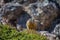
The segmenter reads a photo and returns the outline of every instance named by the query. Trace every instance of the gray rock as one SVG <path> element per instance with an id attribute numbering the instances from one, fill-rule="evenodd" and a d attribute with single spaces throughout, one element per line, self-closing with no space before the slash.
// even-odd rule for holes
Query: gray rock
<path id="1" fill-rule="evenodd" d="M 48 40 L 56 40 L 56 35 L 54 34 L 52 34 L 46 31 L 40 31 L 41 35 L 42 35 L 46 36 Z"/>
<path id="2" fill-rule="evenodd" d="M 10 19 L 14 17 L 15 16 L 16 17 L 21 14 L 22 10 L 23 10 L 22 6 L 18 3 L 7 3 L 3 6 L 2 7 L 2 14 L 8 18 L 10 18 Z"/>
<path id="3" fill-rule="evenodd" d="M 11 23 L 12 22 L 12 24 L 15 24 L 16 25 L 15 21 L 16 22 L 17 17 L 19 17 L 21 14 L 23 10 L 23 8 L 22 5 L 20 5 L 19 3 L 6 3 L 4 6 L 2 6 L 2 8 L 1 8 L 2 20 L 7 19 L 5 20 L 6 23 L 6 20 L 8 20 L 8 23 Z M 14 23 L 13 23 L 14 22 Z"/>
<path id="4" fill-rule="evenodd" d="M 5 17 L 7 21 L 8 18 L 8 23 L 12 24 L 10 25 L 15 25 L 16 27 L 16 23 L 17 24 L 22 26 L 22 28 L 26 28 L 26 23 L 27 21 L 30 17 L 30 15 L 26 12 L 23 10 L 23 6 L 21 4 L 17 3 L 7 3 L 2 7 L 2 11 L 1 11 L 3 15 L 2 15 L 4 20 Z M 17 27 L 18 29 L 18 26 Z"/>
<path id="5" fill-rule="evenodd" d="M 59 10 L 57 9 L 56 5 L 54 3 L 51 2 L 50 3 L 47 1 L 47 3 L 46 3 L 43 1 L 42 3 L 37 2 L 37 3 L 33 3 L 28 6 L 27 9 L 25 9 L 29 13 L 29 15 L 31 15 L 32 18 L 33 20 L 38 20 L 40 22 L 40 25 L 43 25 L 41 27 L 43 26 L 45 29 L 44 30 L 49 28 L 52 21 L 57 17 L 57 11 Z M 40 4 L 42 4 L 40 5 Z M 45 4 L 47 4 L 45 5 Z M 44 5 L 43 5 L 44 4 Z M 39 6 L 38 6 L 39 5 Z M 42 5 L 42 6 L 41 5 Z M 40 26 L 39 27 L 40 27 Z"/>
<path id="6" fill-rule="evenodd" d="M 60 6 L 60 0 L 53 0 L 56 1 Z"/>
<path id="7" fill-rule="evenodd" d="M 59 25 L 58 23 L 54 29 L 53 33 L 59 36 L 60 36 L 60 23 Z"/>
<path id="8" fill-rule="evenodd" d="M 0 7 L 4 4 L 4 0 L 0 0 Z"/>

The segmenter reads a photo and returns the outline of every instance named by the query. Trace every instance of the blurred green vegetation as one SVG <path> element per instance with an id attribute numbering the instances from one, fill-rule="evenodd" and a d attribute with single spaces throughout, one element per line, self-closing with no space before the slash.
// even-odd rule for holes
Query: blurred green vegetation
<path id="1" fill-rule="evenodd" d="M 46 40 L 48 39 L 44 36 L 42 36 L 36 32 L 32 30 L 24 30 L 21 32 L 19 32 L 14 28 L 7 25 L 1 25 L 0 23 L 0 40 Z"/>

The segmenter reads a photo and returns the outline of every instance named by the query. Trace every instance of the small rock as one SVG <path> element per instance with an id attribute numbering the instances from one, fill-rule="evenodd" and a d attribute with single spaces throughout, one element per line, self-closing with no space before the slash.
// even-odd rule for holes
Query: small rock
<path id="1" fill-rule="evenodd" d="M 60 24 L 57 24 L 55 28 L 54 29 L 53 33 L 57 35 L 57 37 L 58 35 L 60 39 Z"/>
<path id="2" fill-rule="evenodd" d="M 54 34 L 52 34 L 46 31 L 40 31 L 41 35 L 42 35 L 46 36 L 48 40 L 56 40 L 56 35 Z"/>

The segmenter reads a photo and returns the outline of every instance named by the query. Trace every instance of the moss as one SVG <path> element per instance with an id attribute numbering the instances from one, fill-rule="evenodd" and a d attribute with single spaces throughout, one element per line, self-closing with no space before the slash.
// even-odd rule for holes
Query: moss
<path id="1" fill-rule="evenodd" d="M 24 30 L 21 32 L 19 32 L 14 28 L 7 25 L 1 25 L 0 23 L 0 40 L 46 40 L 48 39 L 44 36 L 42 36 L 35 31 L 33 30 Z"/>

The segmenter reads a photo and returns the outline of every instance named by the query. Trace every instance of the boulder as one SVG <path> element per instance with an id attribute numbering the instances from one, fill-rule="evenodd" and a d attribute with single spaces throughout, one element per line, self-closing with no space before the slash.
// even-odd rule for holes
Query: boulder
<path id="1" fill-rule="evenodd" d="M 40 31 L 40 34 L 46 36 L 48 40 L 56 40 L 56 38 L 57 38 L 55 34 L 50 33 L 46 31 Z"/>
<path id="2" fill-rule="evenodd" d="M 60 7 L 60 0 L 56 0 L 56 1 L 59 5 Z"/>
<path id="3" fill-rule="evenodd" d="M 32 20 L 30 20 L 30 21 L 33 21 L 33 20 L 38 20 L 39 22 L 37 23 L 39 26 L 38 28 L 43 28 L 44 31 L 44 30 L 49 28 L 51 23 L 57 17 L 57 12 L 58 10 L 55 4 L 51 2 L 50 3 L 47 1 L 47 3 L 43 2 L 41 4 L 38 2 L 37 3 L 33 3 L 29 5 L 28 7 L 26 7 L 27 9 L 26 10 L 29 13 L 29 15 L 31 15 L 32 18 Z M 35 24 L 35 22 L 32 22 L 32 24 Z M 29 20 L 26 22 L 29 23 Z M 34 28 L 34 26 L 30 26 Z M 46 4 L 46 5 L 43 5 L 43 4 Z M 42 26 L 40 26 L 41 24 Z M 36 28 L 37 26 L 35 26 Z M 26 24 L 29 25 L 29 24 Z M 39 5 L 41 5 L 39 6 Z M 28 27 L 30 27 L 28 26 Z M 42 27 L 43 26 L 43 27 Z"/>
<path id="4" fill-rule="evenodd" d="M 4 4 L 4 0 L 0 0 L 0 7 Z"/>
<path id="5" fill-rule="evenodd" d="M 58 3 L 57 7 L 59 4 L 60 7 L 60 0 L 50 0 L 48 1 L 55 2 L 57 5 Z"/>
<path id="6" fill-rule="evenodd" d="M 49 29 L 46 30 L 50 32 L 50 33 L 55 29 L 56 25 L 58 25 L 60 23 L 60 19 L 54 19 L 56 20 L 52 21 Z"/>
<path id="7" fill-rule="evenodd" d="M 14 21 L 15 24 L 15 21 L 16 21 L 17 17 L 19 17 L 23 11 L 23 8 L 22 5 L 20 5 L 19 3 L 7 3 L 4 6 L 3 5 L 1 9 L 2 11 L 1 11 L 1 14 L 4 14 L 2 15 L 2 19 L 6 18 L 5 19 L 8 19 L 9 24 L 11 21 Z M 15 20 L 15 21 L 14 21 Z"/>
<path id="8" fill-rule="evenodd" d="M 0 6 L 2 6 L 6 3 L 8 3 L 13 1 L 15 0 L 0 0 Z"/>
<path id="9" fill-rule="evenodd" d="M 17 16 L 19 15 L 20 17 L 20 15 L 23 10 L 23 8 L 20 4 L 16 3 L 6 3 L 2 8 L 3 12 L 2 10 L 3 16 L 7 16 L 7 18 L 11 18 L 10 19 L 14 17 L 12 16 L 18 17 Z M 13 15 L 13 14 L 14 14 L 14 15 Z"/>
<path id="10" fill-rule="evenodd" d="M 56 34 L 60 39 L 60 24 L 57 24 L 52 33 Z"/>

